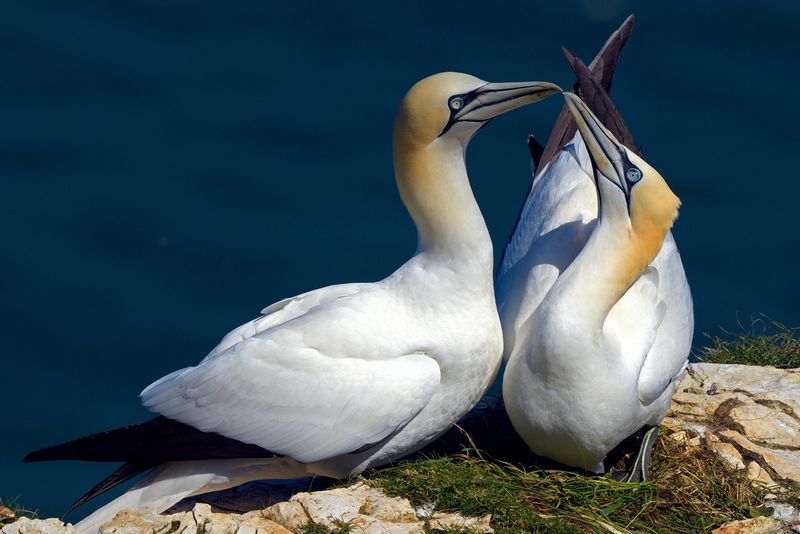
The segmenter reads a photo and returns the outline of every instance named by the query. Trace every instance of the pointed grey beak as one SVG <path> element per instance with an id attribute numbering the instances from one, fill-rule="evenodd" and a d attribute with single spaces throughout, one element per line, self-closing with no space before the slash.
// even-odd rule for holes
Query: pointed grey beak
<path id="1" fill-rule="evenodd" d="M 527 104 L 536 102 L 556 93 L 561 92 L 561 88 L 554 84 L 547 82 L 511 82 L 509 83 L 488 83 L 468 93 L 451 97 L 449 104 L 451 112 L 450 119 L 440 135 L 445 134 L 456 122 L 469 122 L 482 123 L 487 122 L 499 115 Z"/>
<path id="2" fill-rule="evenodd" d="M 627 198 L 630 196 L 630 188 L 638 179 L 632 181 L 627 179 L 626 172 L 633 167 L 641 176 L 641 171 L 632 166 L 625 149 L 603 125 L 599 120 L 579 97 L 573 93 L 565 92 L 563 94 L 567 105 L 577 125 L 597 172 L 621 189 Z M 630 178 L 636 178 L 633 173 Z"/>

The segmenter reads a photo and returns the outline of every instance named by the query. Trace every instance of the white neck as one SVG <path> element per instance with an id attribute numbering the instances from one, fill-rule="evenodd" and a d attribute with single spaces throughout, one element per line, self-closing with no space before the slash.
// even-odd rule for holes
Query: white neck
<path id="1" fill-rule="evenodd" d="M 617 195 L 613 185 L 601 179 L 599 183 L 598 216 L 594 230 L 580 253 L 554 284 L 543 303 L 543 307 L 559 308 L 558 317 L 569 317 L 570 323 L 578 324 L 585 333 L 599 333 L 609 312 L 640 275 L 646 265 L 639 265 L 638 255 L 633 253 L 638 248 L 625 205 L 611 195 Z"/>

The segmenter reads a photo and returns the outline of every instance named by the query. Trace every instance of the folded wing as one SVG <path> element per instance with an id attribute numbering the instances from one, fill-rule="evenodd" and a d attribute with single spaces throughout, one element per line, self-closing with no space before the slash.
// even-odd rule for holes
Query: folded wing
<path id="1" fill-rule="evenodd" d="M 308 463 L 351 452 L 381 441 L 407 424 L 430 400 L 440 382 L 440 368 L 433 358 L 421 353 L 401 354 L 363 354 L 353 358 L 327 355 L 324 346 L 306 346 L 303 335 L 272 335 L 279 324 L 287 325 L 288 321 L 274 321 L 271 314 L 282 313 L 294 320 L 316 307 L 354 293 L 353 288 L 344 286 L 345 290 L 329 294 L 300 296 L 315 305 L 289 308 L 297 299 L 284 301 L 268 315 L 260 319 L 271 324 L 259 328 L 258 324 L 231 334 L 199 365 L 174 372 L 149 386 L 141 394 L 143 405 L 153 411 L 206 432 L 212 432 Z M 314 313 L 325 313 L 325 309 L 317 308 Z"/>
<path id="2" fill-rule="evenodd" d="M 680 256 L 671 232 L 668 233 L 661 250 L 651 265 L 659 270 L 658 300 L 664 308 L 663 317 L 657 330 L 653 344 L 645 360 L 640 373 L 638 384 L 640 400 L 646 405 L 658 399 L 682 373 L 687 364 L 687 357 L 690 353 L 694 327 L 693 301 Z"/>

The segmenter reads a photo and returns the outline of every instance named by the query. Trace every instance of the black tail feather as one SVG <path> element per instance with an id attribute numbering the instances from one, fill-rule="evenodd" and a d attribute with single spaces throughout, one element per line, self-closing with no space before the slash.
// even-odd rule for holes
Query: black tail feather
<path id="1" fill-rule="evenodd" d="M 64 515 L 68 514 L 83 504 L 122 483 L 156 466 L 156 463 L 138 462 L 130 462 L 122 465 L 101 481 L 72 504 Z"/>

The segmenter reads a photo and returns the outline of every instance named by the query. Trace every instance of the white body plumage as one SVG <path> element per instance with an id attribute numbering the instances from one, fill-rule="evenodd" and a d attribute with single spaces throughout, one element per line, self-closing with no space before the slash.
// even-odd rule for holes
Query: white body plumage
<path id="1" fill-rule="evenodd" d="M 468 180 L 464 155 L 471 136 L 492 117 L 560 91 L 556 85 L 538 82 L 492 84 L 464 74 L 442 73 L 417 82 L 402 101 L 394 128 L 394 162 L 399 191 L 418 229 L 419 243 L 416 255 L 383 281 L 330 286 L 275 303 L 264 310 L 262 316 L 230 332 L 199 365 L 176 371 L 144 389 L 141 402 L 150 410 L 198 429 L 259 446 L 279 456 L 269 458 L 168 462 L 153 468 L 130 490 L 77 525 L 80 532 L 93 532 L 119 510 L 130 508 L 162 511 L 185 497 L 236 486 L 249 480 L 296 477 L 316 474 L 344 478 L 418 450 L 442 434 L 480 399 L 496 375 L 502 357 L 502 335 L 493 292 L 491 240 Z"/>
<path id="2" fill-rule="evenodd" d="M 626 270 L 619 258 L 627 249 L 632 228 L 618 189 L 600 177 L 596 183 L 590 157 L 580 131 L 536 177 L 508 246 L 495 285 L 505 341 L 504 358 L 507 362 L 503 385 L 504 400 L 513 425 L 535 453 L 591 471 L 603 472 L 605 454 L 644 425 L 655 425 L 662 419 L 674 390 L 673 383 L 685 367 L 693 332 L 692 298 L 672 233 L 667 232 L 654 259 L 626 282 L 618 275 Z M 605 199 L 599 220 L 598 199 Z"/>
<path id="3" fill-rule="evenodd" d="M 177 371 L 152 384 L 142 394 L 143 404 L 151 410 L 203 430 L 219 433 L 301 461 L 307 473 L 345 478 L 366 468 L 408 454 L 436 438 L 477 401 L 494 378 L 500 359 L 502 338 L 491 282 L 491 248 L 487 235 L 466 253 L 471 257 L 433 257 L 423 251 L 381 282 L 330 286 L 271 305 L 263 316 L 232 331 L 198 366 Z"/>

